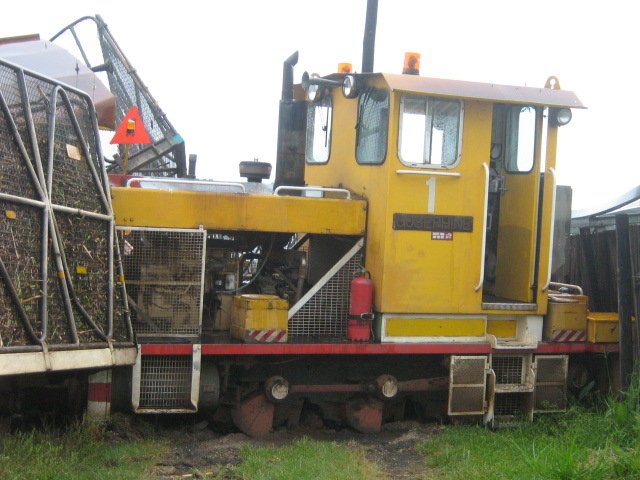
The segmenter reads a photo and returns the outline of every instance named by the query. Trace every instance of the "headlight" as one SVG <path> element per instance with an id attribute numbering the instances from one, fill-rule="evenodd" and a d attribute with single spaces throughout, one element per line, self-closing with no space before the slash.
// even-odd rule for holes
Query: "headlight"
<path id="1" fill-rule="evenodd" d="M 342 90 L 343 94 L 346 98 L 355 98 L 357 95 L 356 81 L 354 76 L 348 74 L 343 80 L 342 86 Z"/>
<path id="2" fill-rule="evenodd" d="M 562 126 L 566 125 L 570 122 L 572 118 L 572 114 L 570 108 L 558 108 L 552 110 L 552 117 L 551 119 L 554 125 L 558 126 Z"/>

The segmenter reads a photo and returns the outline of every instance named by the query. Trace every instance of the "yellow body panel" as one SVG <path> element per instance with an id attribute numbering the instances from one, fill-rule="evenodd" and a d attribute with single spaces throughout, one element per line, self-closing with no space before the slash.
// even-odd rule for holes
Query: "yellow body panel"
<path id="1" fill-rule="evenodd" d="M 516 320 L 511 319 L 507 320 L 488 319 L 487 324 L 487 334 L 491 334 L 498 338 L 511 338 L 516 337 L 517 331 L 517 325 Z"/>
<path id="2" fill-rule="evenodd" d="M 594 343 L 602 343 L 619 342 L 619 320 L 617 312 L 598 312 L 596 313 L 589 313 L 587 317 L 587 323 L 588 327 L 587 336 L 587 341 Z"/>
<path id="3" fill-rule="evenodd" d="M 485 319 L 480 318 L 389 318 L 386 321 L 386 335 L 390 337 L 480 337 L 485 335 Z"/>
<path id="4" fill-rule="evenodd" d="M 220 231 L 261 231 L 294 233 L 298 232 L 328 234 L 362 235 L 365 229 L 366 209 L 366 202 L 361 200 L 348 200 L 328 198 L 309 198 L 286 196 L 258 195 L 142 189 L 143 188 L 112 188 L 113 206 L 117 224 L 123 226 L 136 226 L 182 228 L 202 228 Z"/>
<path id="5" fill-rule="evenodd" d="M 241 295 L 236 295 L 234 298 L 234 307 L 237 312 L 245 312 L 254 314 L 264 312 L 284 310 L 288 310 L 288 304 L 287 300 L 281 298 L 276 295 L 246 294 Z"/>
<path id="6" fill-rule="evenodd" d="M 543 333 L 546 340 L 553 338 L 555 332 L 562 330 L 586 330 L 587 326 L 587 297 L 582 295 L 575 295 L 574 300 L 578 301 L 575 303 L 564 303 L 550 302 L 548 308 L 548 312 L 544 320 L 544 328 Z"/>
<path id="7" fill-rule="evenodd" d="M 245 339 L 245 332 L 248 330 L 266 330 L 275 329 L 287 331 L 288 325 L 288 302 L 274 295 L 239 295 L 234 297 L 232 316 L 231 335 L 240 339 Z"/>

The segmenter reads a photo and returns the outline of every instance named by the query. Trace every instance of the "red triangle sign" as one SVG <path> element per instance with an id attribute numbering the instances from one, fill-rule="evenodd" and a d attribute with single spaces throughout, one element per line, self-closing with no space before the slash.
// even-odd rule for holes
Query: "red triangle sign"
<path id="1" fill-rule="evenodd" d="M 110 143 L 113 144 L 150 144 L 152 143 L 149 135 L 144 125 L 140 114 L 136 106 L 132 106 L 123 119 Z"/>

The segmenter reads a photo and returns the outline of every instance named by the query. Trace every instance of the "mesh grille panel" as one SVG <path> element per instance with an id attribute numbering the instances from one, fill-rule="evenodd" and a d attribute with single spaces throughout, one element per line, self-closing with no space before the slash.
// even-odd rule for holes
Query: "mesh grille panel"
<path id="1" fill-rule="evenodd" d="M 191 356 L 142 356 L 142 360 L 140 391 L 140 408 L 191 408 L 192 362 Z"/>
<path id="2" fill-rule="evenodd" d="M 115 268 L 114 273 L 116 277 L 114 292 L 113 330 L 113 338 L 118 341 L 121 341 L 131 336 L 132 329 L 130 321 L 130 315 L 128 306 L 126 289 L 125 285 L 122 281 L 121 270 Z M 114 249 L 118 254 L 116 258 L 120 259 L 118 242 L 114 242 Z M 121 263 L 117 264 L 121 267 Z"/>
<path id="3" fill-rule="evenodd" d="M 124 252 L 123 258 L 126 283 L 132 309 L 135 333 L 145 335 L 188 335 L 195 336 L 200 335 L 202 291 L 203 254 L 205 246 L 205 231 L 193 230 L 188 231 L 167 229 L 137 229 L 133 230 L 118 228 L 119 234 Z"/>
<path id="4" fill-rule="evenodd" d="M 564 385 L 540 385 L 536 387 L 535 396 L 535 409 L 538 411 L 551 411 L 566 410 L 567 402 Z"/>
<path id="5" fill-rule="evenodd" d="M 458 385 L 480 384 L 484 384 L 485 376 L 485 358 L 456 358 L 452 365 L 452 383 Z"/>
<path id="6" fill-rule="evenodd" d="M 449 403 L 448 407 L 450 415 L 464 415 L 483 414 L 485 405 L 485 388 L 487 356 L 452 356 L 450 360 L 450 366 Z"/>
<path id="7" fill-rule="evenodd" d="M 496 394 L 495 399 L 494 414 L 497 416 L 515 416 L 523 412 L 523 405 L 524 397 L 522 394 L 512 393 L 503 393 L 501 394 Z"/>
<path id="8" fill-rule="evenodd" d="M 496 383 L 503 385 L 516 385 L 524 383 L 522 365 L 523 367 L 523 358 L 519 356 L 508 356 L 502 357 L 494 356 L 492 359 L 492 367 L 496 375 Z"/>
<path id="9" fill-rule="evenodd" d="M 33 179 L 30 175 L 17 143 L 11 132 L 11 119 L 7 117 L 2 109 L 0 109 L 0 192 L 32 199 L 37 198 Z M 0 64 L 0 91 L 9 109 L 13 121 L 21 132 L 22 139 L 26 139 L 25 133 L 26 123 L 17 84 L 16 73 Z"/>
<path id="10" fill-rule="evenodd" d="M 53 91 L 54 85 L 32 77 L 27 75 L 25 78 L 25 86 L 30 104 L 30 112 L 33 120 L 35 133 L 37 138 L 37 146 L 41 161 L 44 166 L 48 155 L 48 140 L 49 122 L 48 111 L 52 100 L 51 95 Z M 32 155 L 32 162 L 37 165 L 36 155 Z M 25 143 L 29 143 L 26 136 L 22 138 Z"/>
<path id="11" fill-rule="evenodd" d="M 52 184 L 51 201 L 54 203 L 101 213 L 107 213 L 105 208 L 96 192 L 98 187 L 91 171 L 91 158 L 87 159 L 84 153 L 84 145 L 90 151 L 89 144 L 83 144 L 85 133 L 76 131 L 66 104 L 59 95 L 56 110 L 56 127 L 54 140 L 53 177 L 49 180 Z M 79 100 L 72 96 L 73 101 L 71 105 L 78 111 L 88 108 Z M 41 150 L 41 155 L 47 156 L 48 152 Z M 90 140 L 94 135 L 90 135 Z M 88 117 L 85 123 L 89 121 Z"/>
<path id="12" fill-rule="evenodd" d="M 0 64 L 0 92 L 4 98 L 11 116 L 13 117 L 18 128 L 21 137 L 26 138 L 27 132 L 27 127 L 25 113 L 22 103 L 16 72 L 11 68 Z M 0 148 L 5 148 L 6 144 L 2 141 Z M 4 112 L 0 111 L 0 115 L 4 116 Z M 8 129 L 4 134 L 9 134 Z"/>
<path id="13" fill-rule="evenodd" d="M 559 383 L 564 384 L 566 376 L 566 359 L 561 357 L 551 358 L 538 357 L 536 357 L 537 363 L 537 369 L 536 382 L 545 383 Z"/>
<path id="14" fill-rule="evenodd" d="M 22 300 L 21 304 L 36 334 L 40 336 L 42 329 L 39 314 L 39 306 L 43 291 L 41 270 L 42 266 L 41 254 L 42 224 L 43 212 L 38 208 L 7 202 L 0 200 L 0 256 L 19 295 Z M 19 322 L 17 311 L 11 300 L 7 291 L 0 280 L 0 330 L 0 335 L 5 346 L 24 345 L 28 343 L 25 331 Z M 49 317 L 62 316 L 63 323 L 65 312 L 50 308 Z M 7 211 L 15 211 L 15 219 L 11 219 L 6 216 Z"/>
<path id="15" fill-rule="evenodd" d="M 65 256 L 73 282 L 74 289 L 79 305 L 74 308 L 74 314 L 79 325 L 78 334 L 82 341 L 99 341 L 99 338 L 86 322 L 80 308 L 86 311 L 104 333 L 108 328 L 108 305 L 109 297 L 107 287 L 109 276 L 108 264 L 109 248 L 109 225 L 105 222 L 93 219 L 80 217 L 60 212 L 56 216 L 59 233 L 59 239 L 64 247 Z"/>
<path id="16" fill-rule="evenodd" d="M 561 355 L 559 356 L 536 356 L 536 365 L 535 410 L 539 412 L 545 412 L 564 411 L 567 407 L 567 399 L 566 392 L 567 386 L 566 382 L 568 366 L 568 355 Z"/>
<path id="17" fill-rule="evenodd" d="M 450 414 L 457 414 L 482 413 L 484 408 L 484 386 L 467 386 L 463 387 L 457 387 L 451 391 L 450 406 Z"/>
<path id="18" fill-rule="evenodd" d="M 110 335 L 112 318 L 110 288 L 115 279 L 110 277 L 116 249 L 111 250 L 113 220 L 107 216 L 109 211 L 102 161 L 94 122 L 95 111 L 88 96 L 67 90 L 62 84 L 36 76 L 0 60 L 0 194 L 7 195 L 0 202 L 0 258 L 7 270 L 7 278 L 0 278 L 0 347 L 39 344 L 41 340 L 51 344 L 102 342 Z M 121 313 L 119 319 L 123 326 L 114 340 L 131 340 L 128 313 L 121 303 L 113 306 Z"/>
<path id="19" fill-rule="evenodd" d="M 362 249 L 358 249 L 343 267 L 339 269 L 331 279 L 323 286 L 316 293 L 289 321 L 288 328 L 288 337 L 322 337 L 334 339 L 346 339 L 347 320 L 350 297 L 350 285 L 352 280 L 360 270 L 362 263 Z"/>

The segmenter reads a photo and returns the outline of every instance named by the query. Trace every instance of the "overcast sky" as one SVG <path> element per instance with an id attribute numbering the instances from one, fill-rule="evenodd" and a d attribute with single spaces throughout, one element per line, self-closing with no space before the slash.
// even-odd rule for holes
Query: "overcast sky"
<path id="1" fill-rule="evenodd" d="M 114 1 L 108 2 L 58 0 L 54 2 L 13 1 L 4 6 L 1 37 L 37 32 L 46 39 L 80 16 L 100 14 L 137 71 L 178 132 L 184 137 L 188 153 L 198 153 L 198 177 L 216 179 L 237 178 L 237 162 L 254 159 L 275 163 L 278 106 L 283 60 L 297 49 L 301 56 L 294 76 L 297 82 L 305 70 L 323 75 L 335 72 L 338 62 L 350 62 L 360 71 L 366 0 L 316 0 L 193 2 L 187 0 L 177 3 Z M 640 34 L 630 2 L 548 1 L 449 0 L 445 1 L 379 0 L 375 70 L 400 74 L 405 50 L 422 53 L 421 74 L 425 76 L 542 87 L 550 74 L 559 77 L 562 88 L 575 91 L 588 109 L 576 112 L 571 123 L 559 131 L 558 182 L 573 186 L 575 208 L 585 208 L 609 200 L 640 184 L 640 163 L 635 146 L 638 135 L 635 128 L 635 109 L 638 103 L 638 69 L 637 50 Z"/>

